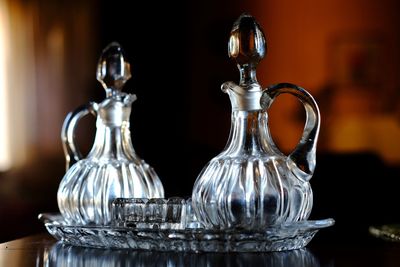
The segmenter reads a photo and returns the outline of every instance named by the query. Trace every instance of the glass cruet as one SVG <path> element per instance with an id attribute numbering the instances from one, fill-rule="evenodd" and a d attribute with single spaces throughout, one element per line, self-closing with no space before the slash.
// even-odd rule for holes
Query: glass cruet
<path id="1" fill-rule="evenodd" d="M 227 82 L 222 85 L 222 91 L 228 94 L 232 105 L 230 137 L 224 150 L 207 164 L 200 173 L 194 185 L 192 195 L 193 208 L 198 219 L 208 228 L 228 229 L 230 228 L 259 229 L 284 223 L 305 220 L 309 217 L 313 202 L 313 195 L 309 181 L 313 174 L 316 160 L 316 146 L 320 124 L 320 117 L 318 107 L 312 96 L 305 90 L 293 84 L 285 83 L 273 85 L 263 90 L 257 80 L 256 75 L 256 66 L 266 53 L 266 45 L 263 31 L 253 17 L 247 14 L 242 14 L 234 24 L 230 36 L 228 48 L 229 57 L 236 61 L 240 74 L 240 83 Z M 306 113 L 306 120 L 304 129 L 300 142 L 288 156 L 279 151 L 272 139 L 268 127 L 268 109 L 276 97 L 283 93 L 288 93 L 294 95 L 303 103 Z"/>
<path id="2" fill-rule="evenodd" d="M 132 145 L 129 127 L 129 121 L 131 110 L 131 105 L 136 99 L 135 95 L 121 92 L 122 88 L 131 75 L 129 62 L 125 61 L 124 54 L 119 44 L 114 42 L 107 46 L 103 51 L 98 63 L 97 74 L 97 79 L 102 85 L 106 92 L 106 98 L 100 103 L 92 102 L 68 114 L 63 124 L 62 133 L 63 146 L 67 163 L 67 170 L 59 186 L 57 197 L 59 209 L 64 218 L 68 223 L 81 224 L 96 224 L 105 225 L 110 223 L 112 216 L 111 212 L 112 202 L 115 198 L 160 198 L 164 197 L 163 185 L 154 170 L 137 155 Z M 83 158 L 77 147 L 75 140 L 75 128 L 80 119 L 90 113 L 96 115 L 96 133 L 94 143 L 87 157 Z"/>

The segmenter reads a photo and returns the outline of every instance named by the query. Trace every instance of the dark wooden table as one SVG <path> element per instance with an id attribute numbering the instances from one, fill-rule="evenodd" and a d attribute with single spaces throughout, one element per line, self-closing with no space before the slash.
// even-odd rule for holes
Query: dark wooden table
<path id="1" fill-rule="evenodd" d="M 15 267 L 24 266 L 69 266 L 73 267 L 90 266 L 165 266 L 173 267 L 178 266 L 243 266 L 247 267 L 260 266 L 292 266 L 299 267 L 326 266 L 330 267 L 337 266 L 400 266 L 400 244 L 381 240 L 370 237 L 363 240 L 353 240 L 349 236 L 349 242 L 331 242 L 325 239 L 324 235 L 318 236 L 304 249 L 285 252 L 265 253 L 175 253 L 141 251 L 97 249 L 76 247 L 60 244 L 47 233 L 34 235 L 0 244 L 0 266 Z"/>

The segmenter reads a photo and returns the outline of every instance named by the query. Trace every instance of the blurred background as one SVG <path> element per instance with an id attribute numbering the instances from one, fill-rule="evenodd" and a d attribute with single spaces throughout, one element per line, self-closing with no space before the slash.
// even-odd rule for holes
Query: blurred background
<path id="1" fill-rule="evenodd" d="M 24 0 L 0 0 L 0 242 L 45 230 L 37 218 L 38 213 L 58 211 L 56 197 L 58 185 L 66 171 L 60 136 L 61 127 L 66 114 L 87 101 L 101 101 L 106 94 L 95 78 L 96 64 L 103 48 L 112 41 L 118 41 L 124 48 L 132 69 L 132 78 L 125 87 L 126 92 L 135 93 L 139 99 L 133 104 L 131 119 L 132 140 L 137 153 L 155 168 L 163 182 L 167 196 L 190 196 L 193 183 L 203 166 L 223 149 L 228 137 L 230 124 L 230 105 L 228 96 L 221 92 L 220 85 L 227 80 L 238 81 L 239 75 L 236 66 L 227 56 L 227 43 L 232 24 L 243 11 L 256 17 L 267 36 L 268 54 L 258 67 L 258 79 L 263 87 L 280 82 L 290 82 L 306 88 L 314 96 L 320 107 L 322 120 L 317 159 L 317 170 L 311 182 L 314 192 L 314 206 L 311 219 L 334 217 L 337 225 L 325 234 L 336 241 L 350 233 L 364 239 L 369 225 L 400 221 L 399 199 L 400 135 L 400 57 L 399 2 L 394 0 L 261 1 L 164 1 L 160 3 L 149 1 L 132 2 L 99 0 L 74 1 Z M 289 96 L 280 96 L 270 110 L 270 126 L 275 142 L 283 152 L 290 153 L 299 140 L 304 126 L 304 110 L 297 100 Z M 85 154 L 90 150 L 95 132 L 94 118 L 86 117 L 80 124 L 77 135 L 80 148 Z"/>

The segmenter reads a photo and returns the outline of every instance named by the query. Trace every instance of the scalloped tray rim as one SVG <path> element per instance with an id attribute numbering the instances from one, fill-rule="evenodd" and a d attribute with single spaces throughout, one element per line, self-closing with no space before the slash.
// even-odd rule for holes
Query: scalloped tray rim
<path id="1" fill-rule="evenodd" d="M 74 225 L 68 224 L 64 221 L 58 220 L 63 218 L 60 213 L 42 213 L 38 215 L 38 219 L 42 221 L 45 225 L 48 224 L 54 226 L 60 226 L 64 228 L 73 228 L 107 230 L 105 229 L 122 230 L 136 231 L 147 232 L 165 232 L 184 233 L 189 231 L 193 233 L 218 234 L 268 234 L 269 231 L 274 230 L 294 229 L 297 230 L 317 230 L 328 227 L 333 226 L 336 220 L 330 218 L 318 220 L 308 220 L 293 222 L 275 226 L 268 227 L 263 230 L 247 230 L 229 229 L 225 230 L 213 229 L 196 228 L 174 229 L 164 229 L 160 228 L 156 229 L 152 228 L 142 228 L 128 227 L 108 225 Z"/>
<path id="2" fill-rule="evenodd" d="M 333 225 L 335 221 L 331 218 L 322 220 L 302 221 L 274 226 L 269 227 L 263 230 L 240 230 L 236 229 L 222 230 L 197 228 L 175 229 L 165 229 L 121 227 L 94 225 L 69 225 L 64 222 L 61 214 L 54 214 L 45 213 L 39 215 L 39 219 L 43 221 L 48 232 L 56 239 L 63 243 L 75 246 L 108 249 L 149 250 L 159 251 L 190 252 L 198 253 L 201 252 L 211 253 L 240 252 L 261 252 L 284 251 L 304 248 L 313 238 L 319 229 L 328 227 Z"/>

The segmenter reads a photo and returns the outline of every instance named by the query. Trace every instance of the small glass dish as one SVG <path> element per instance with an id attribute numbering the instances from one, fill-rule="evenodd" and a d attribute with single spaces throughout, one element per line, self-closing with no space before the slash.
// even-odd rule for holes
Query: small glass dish
<path id="1" fill-rule="evenodd" d="M 174 229 L 201 228 L 201 224 L 197 220 L 193 212 L 190 197 L 188 200 L 178 197 L 172 197 L 167 199 L 161 198 L 154 198 L 150 199 L 140 198 L 117 198 L 112 203 L 112 225 L 119 227 L 131 227 L 141 229 Z"/>

